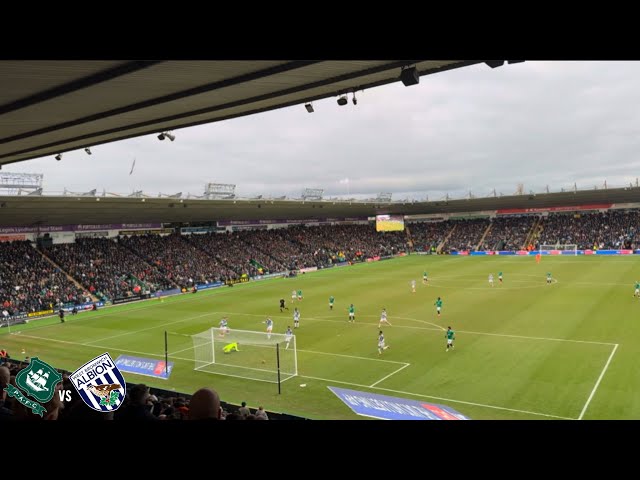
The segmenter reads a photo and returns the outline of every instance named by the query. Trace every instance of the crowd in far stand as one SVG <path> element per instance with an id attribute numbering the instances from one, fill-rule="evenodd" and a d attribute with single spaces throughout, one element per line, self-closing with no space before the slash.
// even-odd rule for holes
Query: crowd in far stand
<path id="1" fill-rule="evenodd" d="M 522 216 L 520 217 L 497 217 L 492 220 L 491 224 L 491 228 L 484 239 L 481 250 L 519 250 L 523 248 L 529 234 L 535 222 L 538 218 L 537 216 Z"/>
<path id="2" fill-rule="evenodd" d="M 44 252 L 62 268 L 98 298 L 108 299 L 119 298 L 129 296 L 145 291 L 153 291 L 172 287 L 172 283 L 153 267 L 146 263 L 140 258 L 113 240 L 104 238 L 77 239 L 75 243 L 58 244 L 45 248 Z"/>
<path id="3" fill-rule="evenodd" d="M 201 251 L 185 240 L 178 233 L 166 236 L 152 235 L 139 235 L 120 239 L 120 244 L 124 246 L 141 257 L 160 271 L 168 281 L 181 287 L 189 288 L 196 284 L 216 282 L 221 279 L 217 261 L 212 257 Z"/>
<path id="4" fill-rule="evenodd" d="M 118 239 L 95 238 L 77 239 L 75 243 L 59 244 L 43 248 L 42 252 L 61 268 L 56 267 L 27 241 L 0 243 L 0 308 L 8 314 L 49 310 L 63 304 L 90 302 L 92 297 L 111 299 L 208 282 L 232 280 L 244 275 L 253 276 L 310 267 L 321 268 L 342 262 L 358 262 L 372 257 L 393 255 L 410 250 L 406 232 L 376 232 L 375 224 L 369 223 L 307 226 L 208 234 L 136 236 Z M 534 225 L 538 224 L 536 245 L 575 244 L 581 249 L 640 249 L 640 211 L 613 210 L 605 213 L 553 213 L 541 218 L 536 216 L 481 218 L 408 224 L 414 251 L 432 251 L 444 242 L 442 254 L 457 250 L 517 250 L 522 248 Z"/>
<path id="5" fill-rule="evenodd" d="M 612 210 L 604 213 L 572 214 L 551 214 L 544 220 L 542 232 L 538 243 L 551 245 L 560 244 L 576 244 L 579 249 L 589 249 L 596 248 L 601 249 L 640 248 L 640 211 L 622 211 Z"/>
<path id="6" fill-rule="evenodd" d="M 482 218 L 478 219 L 469 219 L 450 221 L 455 229 L 445 245 L 445 251 L 458 250 L 475 250 L 488 226 L 489 222 L 489 218 Z"/>
<path id="7" fill-rule="evenodd" d="M 426 222 L 410 223 L 409 226 L 411 236 L 413 241 L 414 249 L 419 252 L 427 252 L 438 247 L 445 239 L 454 224 L 448 221 L 440 221 L 438 222 Z"/>
<path id="8" fill-rule="evenodd" d="M 27 241 L 17 241 L 0 243 L 0 305 L 9 315 L 20 312 L 33 312 L 49 310 L 59 305 L 69 303 L 83 303 L 89 295 L 49 262 Z"/>

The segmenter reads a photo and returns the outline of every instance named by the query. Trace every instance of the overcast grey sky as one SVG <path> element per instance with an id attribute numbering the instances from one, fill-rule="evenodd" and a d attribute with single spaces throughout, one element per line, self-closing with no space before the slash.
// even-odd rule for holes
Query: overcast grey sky
<path id="1" fill-rule="evenodd" d="M 596 185 L 623 186 L 635 181 L 640 173 L 640 62 L 528 62 L 492 69 L 483 64 L 422 77 L 419 85 L 410 87 L 397 83 L 357 93 L 358 105 L 337 106 L 335 97 L 314 103 L 315 113 L 308 114 L 303 105 L 218 123 L 174 131 L 176 142 L 159 142 L 155 135 L 92 147 L 92 157 L 82 151 L 68 152 L 59 163 L 52 156 L 7 166 L 6 171 L 44 173 L 45 192 L 97 190 L 125 194 L 138 190 L 154 195 L 180 192 L 201 195 L 206 182 L 235 183 L 238 196 L 300 196 L 303 187 L 324 188 L 325 196 L 364 197 L 392 191 L 394 199 L 411 198 L 436 200 L 445 196 L 462 197 L 470 191 L 477 196 L 486 196 L 494 189 L 505 194 L 514 194 L 518 183 L 523 183 L 526 192 L 571 188 L 576 181 L 579 189 L 592 188 Z M 128 175 L 134 157 L 137 161 L 133 175 Z"/>

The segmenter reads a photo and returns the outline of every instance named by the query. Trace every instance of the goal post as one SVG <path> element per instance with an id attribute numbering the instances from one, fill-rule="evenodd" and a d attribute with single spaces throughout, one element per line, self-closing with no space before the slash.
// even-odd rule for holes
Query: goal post
<path id="1" fill-rule="evenodd" d="M 291 335 L 231 329 L 223 335 L 219 328 L 211 328 L 206 331 L 191 335 L 193 346 L 194 370 L 204 372 L 273 383 L 283 382 L 297 375 L 297 352 L 295 335 Z M 232 344 L 237 344 L 237 350 L 233 348 Z"/>
<path id="2" fill-rule="evenodd" d="M 577 244 L 549 244 L 545 245 L 540 245 L 538 250 L 540 254 L 547 255 L 578 255 L 578 251 Z"/>

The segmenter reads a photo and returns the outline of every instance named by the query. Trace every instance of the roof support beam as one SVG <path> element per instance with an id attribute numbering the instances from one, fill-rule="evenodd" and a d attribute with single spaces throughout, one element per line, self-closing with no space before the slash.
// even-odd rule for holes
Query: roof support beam
<path id="1" fill-rule="evenodd" d="M 40 103 L 86 88 L 111 80 L 160 63 L 160 61 L 130 61 L 103 71 L 57 86 L 0 106 L 0 115 L 25 108 Z"/>
<path id="2" fill-rule="evenodd" d="M 43 128 L 26 132 L 9 137 L 0 138 L 0 144 L 32 137 L 110 117 L 158 105 L 223 88 L 259 79 L 265 77 L 301 68 L 319 62 L 315 61 L 294 61 L 231 78 L 207 84 L 166 95 L 90 115 Z"/>

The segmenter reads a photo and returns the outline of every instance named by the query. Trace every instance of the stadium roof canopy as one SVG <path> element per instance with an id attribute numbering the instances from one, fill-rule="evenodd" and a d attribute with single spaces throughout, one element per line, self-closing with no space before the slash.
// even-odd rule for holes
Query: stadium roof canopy
<path id="1" fill-rule="evenodd" d="M 262 199 L 220 200 L 156 198 L 73 196 L 0 196 L 0 227 L 11 226 L 126 223 L 196 223 L 213 222 L 217 220 L 247 220 L 312 219 L 343 217 L 369 217 L 379 214 L 399 214 L 412 215 L 446 213 L 463 213 L 515 208 L 524 209 L 602 204 L 640 204 L 640 187 L 628 188 L 589 190 L 573 192 L 495 197 L 427 202 L 394 202 L 388 203 L 353 201 L 332 201 L 266 200 Z"/>
<path id="2" fill-rule="evenodd" d="M 398 81 L 403 67 L 415 66 L 420 76 L 480 63 L 476 61 L 422 61 L 418 60 L 356 61 L 244 61 L 0 61 L 0 165 L 22 161 L 89 147 L 105 143 L 248 115 L 370 88 Z"/>

